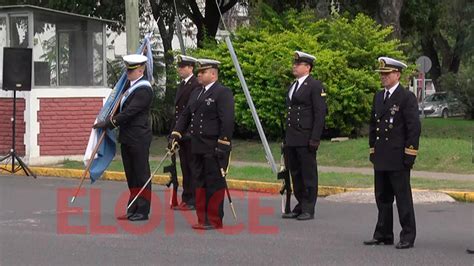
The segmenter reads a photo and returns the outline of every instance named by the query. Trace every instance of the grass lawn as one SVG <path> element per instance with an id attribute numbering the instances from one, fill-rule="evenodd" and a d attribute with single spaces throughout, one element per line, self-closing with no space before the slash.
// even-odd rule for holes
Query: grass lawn
<path id="1" fill-rule="evenodd" d="M 373 188 L 373 176 L 354 173 L 319 173 L 319 185 L 327 186 L 353 187 L 358 188 Z M 257 181 L 268 182 L 279 182 L 271 171 L 269 167 L 250 166 L 234 167 L 231 166 L 228 177 L 233 179 Z M 474 182 L 464 181 L 438 180 L 433 180 L 413 177 L 411 182 L 413 188 L 424 189 L 446 189 L 470 191 L 474 191 Z M 83 169 L 84 167 L 81 162 L 71 161 L 65 161 L 62 167 L 67 168 Z M 108 170 L 113 171 L 123 171 L 123 167 L 120 161 L 114 160 Z M 151 164 L 151 171 L 155 170 L 155 168 L 158 162 L 154 161 Z M 181 175 L 179 164 L 177 165 L 178 175 Z M 156 174 L 163 174 L 162 168 Z"/>
<path id="2" fill-rule="evenodd" d="M 353 173 L 319 173 L 319 185 L 326 186 L 354 187 L 359 188 L 373 188 L 373 175 L 368 175 Z M 458 190 L 473 191 L 474 187 L 474 181 L 463 181 L 441 180 L 436 180 L 413 177 L 411 183 L 413 188 L 424 189 L 451 189 Z M 246 166 L 244 167 L 235 167 L 230 169 L 229 176 L 230 178 L 244 180 L 254 180 L 268 182 L 277 182 L 275 175 L 273 175 L 270 169 L 261 167 Z"/>
<path id="3" fill-rule="evenodd" d="M 474 154 L 473 149 L 474 121 L 455 118 L 446 119 L 434 118 L 422 119 L 422 135 L 420 141 L 419 155 L 416 161 L 414 170 L 471 174 L 474 174 Z M 322 142 L 318 152 L 318 164 L 325 166 L 360 167 L 372 167 L 368 159 L 369 152 L 368 145 L 368 137 L 362 137 L 357 139 L 353 139 L 344 142 L 334 143 L 327 140 Z M 232 161 L 266 162 L 264 150 L 262 145 L 259 140 L 240 140 L 237 139 L 233 141 Z M 165 152 L 165 148 L 167 144 L 166 137 L 156 137 L 152 143 L 151 154 L 157 156 L 162 156 Z M 280 156 L 280 142 L 269 142 L 275 160 L 278 165 Z"/>
<path id="4" fill-rule="evenodd" d="M 459 118 L 451 118 L 447 119 L 437 118 L 426 118 L 421 120 L 422 122 L 422 138 L 426 137 L 431 138 L 440 138 L 459 139 L 471 141 L 474 136 L 474 120 L 467 120 Z"/>
<path id="5" fill-rule="evenodd" d="M 460 119 L 431 119 L 422 119 L 422 136 L 420 142 L 419 154 L 415 166 L 415 170 L 421 170 L 439 172 L 474 174 L 473 153 L 473 146 L 474 122 Z M 363 167 L 372 167 L 368 160 L 368 137 L 362 137 L 343 142 L 335 143 L 328 141 L 322 141 L 318 154 L 318 164 L 326 166 Z M 366 188 L 373 187 L 373 176 L 351 173 L 319 173 L 319 185 Z M 237 140 L 233 141 L 232 161 L 261 162 L 266 162 L 263 147 L 259 141 L 253 140 Z M 231 164 L 229 178 L 245 180 L 251 180 L 269 182 L 278 182 L 269 167 L 255 166 L 237 166 Z M 448 189 L 473 191 L 474 187 L 474 181 L 432 180 L 412 177 L 412 187 L 422 189 Z M 156 137 L 152 144 L 151 151 L 151 156 L 163 156 L 167 142 L 165 136 Z M 275 159 L 279 165 L 280 142 L 271 142 L 270 145 Z M 83 162 L 65 161 L 61 167 L 83 169 Z M 115 159 L 107 170 L 114 171 L 123 171 L 122 161 Z M 158 161 L 151 160 L 151 171 L 155 169 Z M 156 174 L 163 174 L 162 168 Z M 180 176 L 180 169 L 178 165 L 178 171 Z"/>

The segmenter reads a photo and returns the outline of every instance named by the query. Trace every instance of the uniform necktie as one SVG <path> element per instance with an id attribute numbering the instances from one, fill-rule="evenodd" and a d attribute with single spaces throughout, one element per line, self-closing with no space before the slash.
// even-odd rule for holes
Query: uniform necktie
<path id="1" fill-rule="evenodd" d="M 291 100 L 293 96 L 296 92 L 298 88 L 299 84 L 298 80 L 296 80 L 294 84 L 294 87 L 290 96 L 290 98 Z"/>
<path id="2" fill-rule="evenodd" d="M 202 95 L 205 90 L 205 89 L 203 86 L 197 98 L 198 101 L 200 97 Z"/>
<path id="3" fill-rule="evenodd" d="M 390 95 L 390 93 L 387 89 L 385 92 L 384 103 L 386 102 Z"/>

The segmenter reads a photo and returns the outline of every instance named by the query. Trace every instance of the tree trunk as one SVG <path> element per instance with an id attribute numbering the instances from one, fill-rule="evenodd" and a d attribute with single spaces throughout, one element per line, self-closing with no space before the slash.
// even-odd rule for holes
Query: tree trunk
<path id="1" fill-rule="evenodd" d="M 452 60 L 449 66 L 449 71 L 454 73 L 458 73 L 461 61 L 461 58 L 463 54 L 464 50 L 466 34 L 465 30 L 461 30 L 457 36 L 456 38 L 456 42 L 453 49 L 453 55 Z"/>
<path id="2" fill-rule="evenodd" d="M 207 39 L 214 40 L 216 36 L 218 30 L 219 24 L 221 20 L 219 11 L 216 4 L 215 0 L 206 0 L 205 7 L 205 15 L 204 17 L 200 14 L 195 13 L 200 11 L 196 9 L 195 3 L 189 3 L 193 1 L 188 1 L 189 4 L 193 14 L 191 14 L 191 19 L 198 29 L 197 36 L 197 47 L 202 48 L 205 40 Z M 237 3 L 237 0 L 231 0 L 227 2 L 222 1 L 220 8 L 222 15 L 224 14 Z"/>
<path id="3" fill-rule="evenodd" d="M 433 36 L 430 35 L 426 33 L 422 35 L 421 39 L 421 43 L 423 54 L 431 59 L 432 63 L 432 67 L 429 72 L 431 77 L 435 84 L 436 86 L 437 80 L 441 75 L 442 74 L 440 62 L 437 52 L 437 51 L 434 46 L 434 41 Z"/>
<path id="4" fill-rule="evenodd" d="M 158 27 L 163 46 L 164 52 L 164 56 L 166 69 L 168 65 L 172 65 L 173 61 L 172 50 L 172 42 L 174 34 L 175 22 L 175 13 L 173 8 L 168 8 L 170 13 L 166 13 L 168 17 L 166 17 L 162 14 L 167 12 L 162 11 L 163 7 L 164 9 L 163 5 L 159 5 L 154 1 L 150 1 L 151 6 L 153 15 L 156 20 Z"/>
<path id="5" fill-rule="evenodd" d="M 392 26 L 394 31 L 392 35 L 394 38 L 401 39 L 400 15 L 403 4 L 403 0 L 378 0 L 379 7 L 377 16 L 381 24 L 385 26 Z"/>
<path id="6" fill-rule="evenodd" d="M 150 1 L 151 3 L 153 16 L 156 20 L 162 42 L 164 53 L 164 58 L 166 78 L 166 88 L 163 102 L 164 106 L 163 109 L 166 113 L 164 121 L 164 126 L 165 132 L 169 132 L 169 127 L 171 123 L 171 119 L 174 115 L 174 99 L 176 92 L 176 71 L 173 64 L 174 60 L 173 54 L 172 41 L 174 36 L 175 22 L 175 13 L 174 8 L 167 7 L 168 12 L 162 10 L 164 5 L 159 5 L 154 1 Z"/>
<path id="7" fill-rule="evenodd" d="M 219 11 L 216 5 L 214 0 L 207 0 L 206 3 L 205 12 L 205 16 L 203 22 L 203 27 L 201 27 L 201 39 L 197 38 L 197 45 L 201 48 L 205 39 L 213 40 L 216 36 L 221 18 L 220 17 Z"/>

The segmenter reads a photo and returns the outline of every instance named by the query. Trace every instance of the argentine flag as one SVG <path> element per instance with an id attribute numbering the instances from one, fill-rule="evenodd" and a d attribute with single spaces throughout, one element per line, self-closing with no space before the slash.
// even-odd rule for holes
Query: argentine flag
<path id="1" fill-rule="evenodd" d="M 105 170 L 107 169 L 114 157 L 116 152 L 116 144 L 117 134 L 116 129 L 105 129 L 99 128 L 97 129 L 92 129 L 89 140 L 84 157 L 84 164 L 86 165 L 93 155 L 94 148 L 98 145 L 99 137 L 103 132 L 103 130 L 106 130 L 105 138 L 100 145 L 97 152 L 94 157 L 89 171 L 91 183 L 93 183 L 102 176 Z M 126 71 L 125 69 L 119 80 L 105 102 L 97 117 L 95 122 L 104 121 L 111 113 L 113 108 L 120 99 L 120 95 L 122 95 L 127 79 Z M 153 60 L 150 39 L 151 34 L 147 34 L 144 39 L 142 44 L 136 53 L 146 55 L 148 59 L 146 63 L 147 77 L 151 84 L 153 81 Z"/>

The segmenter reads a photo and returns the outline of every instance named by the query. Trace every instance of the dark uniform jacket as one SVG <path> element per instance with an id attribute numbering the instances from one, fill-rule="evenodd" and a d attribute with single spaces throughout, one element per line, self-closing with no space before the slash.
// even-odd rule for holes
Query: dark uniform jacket
<path id="1" fill-rule="evenodd" d="M 128 97 L 124 103 L 121 111 L 114 116 L 113 117 L 114 126 L 116 127 L 120 126 L 119 133 L 119 142 L 125 144 L 132 144 L 141 143 L 147 141 L 151 142 L 152 138 L 152 132 L 149 118 L 149 114 L 153 99 L 153 92 L 151 88 L 147 86 L 143 86 L 135 89 Z M 129 81 L 127 85 L 129 88 Z"/>
<path id="2" fill-rule="evenodd" d="M 415 159 L 419 145 L 419 139 L 421 131 L 421 127 L 419 117 L 418 105 L 416 97 L 413 93 L 405 89 L 400 84 L 384 104 L 384 98 L 385 90 L 379 91 L 374 97 L 373 105 L 371 114 L 369 138 L 370 154 L 370 159 L 374 165 L 374 169 L 378 171 L 397 171 L 406 169 L 410 169 Z"/>
<path id="3" fill-rule="evenodd" d="M 327 112 L 327 107 L 324 98 L 325 94 L 323 85 L 319 80 L 315 80 L 312 76 L 308 76 L 304 81 L 296 92 L 293 92 L 292 98 L 290 101 L 289 94 L 293 85 L 293 84 L 288 88 L 288 92 L 286 100 L 287 106 L 286 136 L 285 141 L 287 146 L 308 146 L 309 140 L 319 141 L 324 127 L 325 119 Z"/>
<path id="4" fill-rule="evenodd" d="M 217 146 L 218 142 L 223 145 L 230 146 L 234 125 L 234 100 L 231 90 L 216 82 L 207 91 L 203 92 L 203 88 L 193 90 L 190 96 L 188 104 L 176 124 L 174 130 L 182 134 L 188 129 L 191 136 L 191 145 L 192 153 L 213 153 Z"/>
<path id="5" fill-rule="evenodd" d="M 177 89 L 175 100 L 175 114 L 174 118 L 172 122 L 171 129 L 175 128 L 176 122 L 186 107 L 187 104 L 189 100 L 191 94 L 195 89 L 200 90 L 201 86 L 198 82 L 197 78 L 193 75 L 184 85 L 180 84 Z M 185 136 L 184 134 L 183 137 Z"/>

